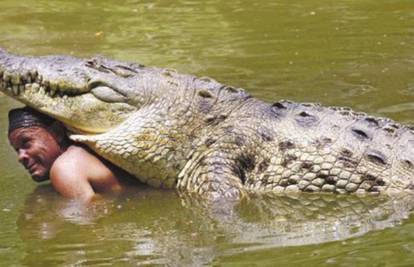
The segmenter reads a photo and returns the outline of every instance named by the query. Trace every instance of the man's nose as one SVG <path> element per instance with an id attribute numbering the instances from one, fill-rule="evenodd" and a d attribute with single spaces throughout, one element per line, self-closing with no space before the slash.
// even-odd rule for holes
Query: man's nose
<path id="1" fill-rule="evenodd" d="M 29 157 L 28 156 L 27 152 L 24 150 L 20 149 L 18 153 L 18 160 L 21 164 L 25 165 L 23 164 L 27 163 Z"/>

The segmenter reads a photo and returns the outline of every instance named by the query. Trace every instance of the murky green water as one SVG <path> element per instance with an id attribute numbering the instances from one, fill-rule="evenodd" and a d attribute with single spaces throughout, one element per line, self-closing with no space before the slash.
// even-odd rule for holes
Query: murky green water
<path id="1" fill-rule="evenodd" d="M 86 57 L 99 54 L 118 59 L 171 68 L 201 76 L 210 76 L 222 82 L 245 88 L 255 96 L 270 101 L 285 98 L 297 101 L 321 102 L 326 105 L 350 106 L 358 110 L 413 124 L 414 104 L 414 2 L 410 0 L 333 0 L 229 1 L 208 0 L 204 1 L 125 1 L 1 0 L 0 5 L 0 46 L 16 53 L 37 55 L 48 54 L 70 54 Z M 130 193 L 118 198 L 106 198 L 88 207 L 61 198 L 47 185 L 40 187 L 33 183 L 18 164 L 6 141 L 7 111 L 19 104 L 0 95 L 0 191 L 0 266 L 134 266 L 138 265 L 297 266 L 414 266 L 414 216 L 410 215 L 414 200 L 407 198 L 394 199 L 307 195 L 295 197 L 263 197 L 240 205 L 232 212 L 207 210 L 190 200 L 180 198 L 173 192 L 155 190 L 147 188 L 132 188 Z"/>

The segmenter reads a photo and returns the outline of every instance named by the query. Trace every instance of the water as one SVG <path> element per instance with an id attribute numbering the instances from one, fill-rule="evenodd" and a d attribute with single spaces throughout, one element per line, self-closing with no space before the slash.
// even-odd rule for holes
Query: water
<path id="1" fill-rule="evenodd" d="M 413 123 L 414 103 L 414 3 L 409 0 L 356 0 L 333 1 L 326 0 L 236 1 L 124 1 L 2 0 L 0 4 L 0 46 L 15 53 L 36 55 L 51 54 L 70 54 L 86 58 L 98 54 L 117 59 L 176 69 L 181 72 L 213 77 L 221 82 L 244 88 L 257 97 L 270 102 L 283 98 L 303 102 L 320 102 L 326 105 L 350 106 L 354 109 L 408 123 Z M 291 266 L 411 266 L 414 262 L 414 218 L 411 214 L 414 200 L 404 197 L 393 199 L 306 195 L 295 197 L 258 197 L 231 210 L 206 210 L 193 200 L 180 197 L 174 192 L 135 187 L 121 198 L 106 197 L 88 207 L 60 198 L 48 184 L 40 187 L 30 180 L 6 140 L 7 110 L 20 104 L 0 95 L 0 193 L 0 263 L 4 266 L 99 266 L 103 265 L 130 266 L 142 265 Z"/>

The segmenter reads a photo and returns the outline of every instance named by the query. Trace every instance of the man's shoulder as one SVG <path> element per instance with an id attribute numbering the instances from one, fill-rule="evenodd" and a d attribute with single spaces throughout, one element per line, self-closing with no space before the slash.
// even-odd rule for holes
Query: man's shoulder
<path id="1" fill-rule="evenodd" d="M 79 173 L 82 173 L 84 158 L 82 150 L 75 147 L 70 146 L 54 161 L 51 167 L 50 172 L 50 178 L 52 182 L 57 179 L 58 180 L 64 179 L 69 181 L 75 178 L 79 177 Z"/>
<path id="2" fill-rule="evenodd" d="M 91 166 L 95 166 L 100 164 L 99 160 L 92 154 L 84 148 L 80 146 L 75 145 L 71 145 L 56 159 L 51 168 L 51 174 L 53 170 L 58 170 L 60 174 L 60 172 L 65 171 L 65 174 L 69 169 L 75 173 L 80 172 L 85 173 Z"/>
<path id="3" fill-rule="evenodd" d="M 88 177 L 92 175 L 91 171 L 92 169 L 95 171 L 101 169 L 102 164 L 99 159 L 97 159 L 95 155 L 92 154 L 87 150 L 81 146 L 75 145 L 71 145 L 57 158 L 51 167 L 50 174 L 51 178 L 56 177 L 60 177 L 75 176 L 79 178 L 84 177 Z"/>
<path id="4" fill-rule="evenodd" d="M 91 153 L 81 146 L 75 145 L 70 145 L 56 160 L 56 162 L 75 162 L 77 163 L 82 162 L 86 159 L 90 158 L 94 158 L 94 157 Z"/>
<path id="5" fill-rule="evenodd" d="M 69 146 L 55 161 L 50 170 L 50 179 L 55 189 L 64 196 L 88 201 L 93 197 L 94 193 L 89 182 L 90 169 L 89 165 L 93 162 L 93 156 L 89 156 L 87 151 L 80 147 L 74 146 Z"/>
<path id="6" fill-rule="evenodd" d="M 82 146 L 75 144 L 68 147 L 66 151 L 59 156 L 54 163 L 52 167 L 60 172 L 67 172 L 67 170 L 72 170 L 76 173 L 81 176 L 86 176 L 91 179 L 102 176 L 106 175 L 110 175 L 112 171 L 107 162 L 98 156 L 88 149 Z"/>

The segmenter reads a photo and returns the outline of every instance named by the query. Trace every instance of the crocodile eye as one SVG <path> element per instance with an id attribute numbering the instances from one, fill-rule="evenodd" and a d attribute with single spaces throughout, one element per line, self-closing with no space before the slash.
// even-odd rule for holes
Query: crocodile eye
<path id="1" fill-rule="evenodd" d="M 105 102 L 112 103 L 117 103 L 122 102 L 124 103 L 128 101 L 127 97 L 126 97 L 112 89 L 106 86 L 97 86 L 99 87 L 94 87 L 91 91 L 92 94 L 97 98 Z"/>
<path id="2" fill-rule="evenodd" d="M 101 87 L 101 86 L 105 87 L 109 87 L 109 86 L 106 82 L 99 80 L 93 80 L 95 81 L 91 81 L 88 83 L 88 87 L 90 90 L 95 88 L 97 87 Z"/>

